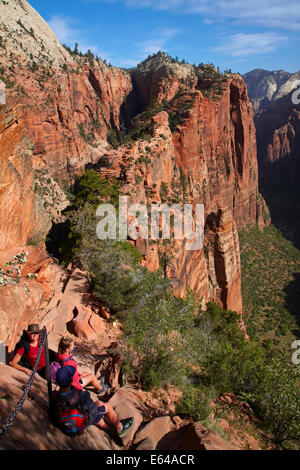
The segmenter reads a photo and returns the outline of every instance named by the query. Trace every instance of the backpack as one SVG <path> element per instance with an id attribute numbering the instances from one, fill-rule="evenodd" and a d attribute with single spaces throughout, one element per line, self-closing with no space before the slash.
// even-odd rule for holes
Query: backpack
<path id="1" fill-rule="evenodd" d="M 67 408 L 66 403 L 63 404 L 59 394 L 59 392 L 54 392 L 54 394 L 56 405 L 56 422 L 58 427 L 67 435 L 71 437 L 80 436 L 84 431 L 86 427 L 88 416 L 82 413 L 78 410 L 76 406 L 78 401 L 79 395 L 80 390 L 73 389 L 73 393 L 71 399 L 67 403 Z"/>
<path id="2" fill-rule="evenodd" d="M 58 369 L 62 367 L 64 362 L 74 359 L 72 357 L 59 361 L 55 361 L 51 362 L 50 367 L 50 374 L 51 382 L 56 384 L 57 386 L 56 379 L 56 374 L 58 370 Z"/>

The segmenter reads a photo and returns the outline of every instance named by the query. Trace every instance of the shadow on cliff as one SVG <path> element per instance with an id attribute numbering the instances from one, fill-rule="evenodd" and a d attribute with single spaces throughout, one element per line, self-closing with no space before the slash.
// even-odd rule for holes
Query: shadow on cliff
<path id="1" fill-rule="evenodd" d="M 52 222 L 52 226 L 46 238 L 46 249 L 49 254 L 55 258 L 57 258 L 61 263 L 61 255 L 59 251 L 59 248 L 62 242 L 62 241 L 66 240 L 70 232 L 68 221 L 59 223 Z"/>
<path id="2" fill-rule="evenodd" d="M 259 169 L 259 190 L 266 202 L 270 211 L 272 223 L 282 234 L 286 239 L 292 242 L 297 249 L 300 249 L 300 189 L 299 172 L 289 169 L 285 166 L 281 165 L 264 165 L 260 164 Z"/>
<path id="3" fill-rule="evenodd" d="M 298 326 L 298 330 L 294 331 L 293 332 L 297 338 L 300 338 L 300 273 L 293 273 L 294 280 L 289 283 L 284 290 L 286 295 L 285 302 L 285 307 L 293 316 L 296 320 Z"/>

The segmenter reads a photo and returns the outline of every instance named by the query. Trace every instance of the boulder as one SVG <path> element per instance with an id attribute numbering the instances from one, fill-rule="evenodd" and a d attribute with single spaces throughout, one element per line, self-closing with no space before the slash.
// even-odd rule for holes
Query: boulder
<path id="1" fill-rule="evenodd" d="M 82 310 L 71 322 L 70 327 L 73 331 L 74 329 L 74 333 L 78 338 L 82 338 L 88 340 L 88 341 L 94 338 L 96 335 L 95 331 L 92 329 L 89 323 L 90 317 L 90 313 L 84 310 Z"/>
<path id="2" fill-rule="evenodd" d="M 117 404 L 114 408 L 117 415 L 120 420 L 132 417 L 134 418 L 134 422 L 131 428 L 122 439 L 123 444 L 125 448 L 128 448 L 132 443 L 136 432 L 143 420 L 143 418 L 141 414 L 130 401 L 124 401 Z"/>
<path id="3" fill-rule="evenodd" d="M 215 431 L 205 428 L 199 423 L 191 423 L 181 427 L 165 435 L 158 443 L 156 447 L 157 450 L 185 450 L 189 451 L 200 450 L 238 450 L 240 449 L 229 442 L 222 439 Z"/>
<path id="4" fill-rule="evenodd" d="M 122 440 L 124 446 L 127 448 L 132 444 L 135 435 L 139 427 L 143 421 L 143 405 L 139 402 L 135 396 L 125 389 L 117 389 L 116 393 L 113 396 L 109 401 L 118 416 L 120 420 L 125 418 L 134 417 L 134 423 L 132 427 L 124 437 Z"/>
<path id="5" fill-rule="evenodd" d="M 185 441 L 188 445 L 188 450 L 198 449 L 207 450 L 239 450 L 238 448 L 229 442 L 221 438 L 215 431 L 208 429 L 204 427 L 199 423 L 193 423 L 195 424 L 188 425 L 186 429 L 187 432 Z"/>
<path id="6" fill-rule="evenodd" d="M 69 328 L 74 331 L 74 334 L 79 338 L 86 339 L 87 341 L 91 340 L 101 333 L 105 332 L 105 323 L 103 319 L 97 315 L 92 313 L 89 308 L 81 308 L 81 310 L 77 316 L 70 322 Z"/>
<path id="7" fill-rule="evenodd" d="M 110 318 L 110 312 L 108 308 L 109 307 L 103 306 L 101 306 L 100 309 L 101 314 L 103 318 L 108 319 Z"/>
<path id="8" fill-rule="evenodd" d="M 153 441 L 149 438 L 148 438 L 141 442 L 135 450 L 155 450 L 155 442 Z"/>
<path id="9" fill-rule="evenodd" d="M 154 419 L 150 422 L 137 433 L 134 440 L 134 444 L 139 444 L 143 441 L 149 439 L 156 444 L 162 439 L 162 437 L 171 432 L 175 428 L 174 424 L 169 416 L 161 417 Z"/>
<path id="10" fill-rule="evenodd" d="M 96 334 L 97 335 L 103 333 L 105 330 L 105 322 L 99 315 L 92 313 L 90 316 L 89 320 L 89 324 L 92 329 Z"/>

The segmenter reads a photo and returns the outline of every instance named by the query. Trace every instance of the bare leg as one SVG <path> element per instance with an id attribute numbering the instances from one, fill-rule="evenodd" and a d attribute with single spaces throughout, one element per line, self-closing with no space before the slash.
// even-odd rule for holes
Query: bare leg
<path id="1" fill-rule="evenodd" d="M 109 427 L 105 422 L 103 418 L 97 423 L 99 424 L 95 425 L 101 429 L 105 429 Z"/>
<path id="2" fill-rule="evenodd" d="M 99 428 L 103 428 L 112 427 L 117 429 L 117 431 L 121 431 L 122 429 L 122 425 L 114 410 L 110 404 L 108 403 L 103 403 L 99 401 L 97 401 L 97 405 L 100 406 L 104 405 L 106 410 L 105 417 L 107 424 L 105 423 L 103 419 L 101 419 L 97 425 Z"/>
<path id="3" fill-rule="evenodd" d="M 99 382 L 96 378 L 94 374 L 90 373 L 91 374 L 85 374 L 81 375 L 82 384 L 83 388 L 88 385 L 91 384 L 96 390 L 101 391 L 102 389 L 102 387 Z"/>

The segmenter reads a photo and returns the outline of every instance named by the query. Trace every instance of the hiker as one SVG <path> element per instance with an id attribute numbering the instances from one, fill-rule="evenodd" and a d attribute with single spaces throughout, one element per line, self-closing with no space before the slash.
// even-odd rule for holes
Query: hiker
<path id="1" fill-rule="evenodd" d="M 78 372 L 77 364 L 75 360 L 72 355 L 75 349 L 73 340 L 67 337 L 63 337 L 59 342 L 58 351 L 56 358 L 56 361 L 63 367 L 67 366 L 71 366 L 75 367 L 76 371 L 73 378 L 72 385 L 75 388 L 79 390 L 83 390 L 83 388 L 90 384 L 97 390 L 97 396 L 102 397 L 109 390 L 109 386 L 104 382 L 104 377 L 101 377 L 99 382 L 94 374 L 86 372 L 82 373 Z"/>
<path id="2" fill-rule="evenodd" d="M 80 435 L 89 425 L 94 425 L 101 429 L 111 427 L 116 429 L 119 437 L 123 437 L 133 424 L 135 418 L 128 418 L 123 420 L 119 420 L 115 412 L 109 403 L 104 403 L 98 400 L 94 403 L 88 391 L 79 390 L 73 387 L 72 382 L 77 369 L 73 366 L 64 366 L 57 370 L 56 379 L 59 386 L 59 390 L 54 392 L 54 402 L 53 404 L 54 422 L 62 431 L 70 436 Z"/>
<path id="3" fill-rule="evenodd" d="M 41 331 L 38 324 L 30 324 L 27 329 L 23 334 L 20 340 L 17 344 L 15 348 L 14 356 L 10 364 L 10 365 L 16 369 L 24 372 L 30 376 L 34 367 L 36 359 L 38 354 L 39 348 L 39 336 Z M 45 379 L 46 377 L 46 364 L 44 348 L 42 348 L 40 360 L 38 366 L 37 371 L 40 376 Z"/>

